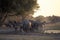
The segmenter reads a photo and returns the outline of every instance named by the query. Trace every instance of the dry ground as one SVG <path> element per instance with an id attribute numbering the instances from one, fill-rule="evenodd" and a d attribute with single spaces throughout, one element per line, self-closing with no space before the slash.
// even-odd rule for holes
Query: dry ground
<path id="1" fill-rule="evenodd" d="M 1 35 L 0 33 L 0 40 L 60 40 L 60 36 L 51 36 L 47 35 L 49 36 L 45 35 L 42 36 L 38 35 Z"/>

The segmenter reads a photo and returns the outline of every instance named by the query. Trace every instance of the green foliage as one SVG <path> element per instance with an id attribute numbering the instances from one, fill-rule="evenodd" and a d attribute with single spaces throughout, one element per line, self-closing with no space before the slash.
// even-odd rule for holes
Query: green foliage
<path id="1" fill-rule="evenodd" d="M 26 13 L 24 12 L 34 11 L 34 9 L 38 8 L 37 0 L 0 0 L 0 12 L 4 14 L 6 12 L 7 12 L 11 14 L 13 12 L 16 12 L 16 14 L 20 15 L 18 14 L 23 15 Z M 11 12 L 11 13 L 10 13 L 10 12 Z"/>
<path id="2" fill-rule="evenodd" d="M 27 16 L 29 14 L 33 14 L 35 9 L 37 9 L 39 7 L 37 3 L 37 0 L 0 0 L 0 23 L 1 23 L 5 22 L 3 21 L 8 17 L 6 16 L 12 15 L 16 15 Z M 0 24 L 0 25 L 1 25 L 2 24 Z"/>

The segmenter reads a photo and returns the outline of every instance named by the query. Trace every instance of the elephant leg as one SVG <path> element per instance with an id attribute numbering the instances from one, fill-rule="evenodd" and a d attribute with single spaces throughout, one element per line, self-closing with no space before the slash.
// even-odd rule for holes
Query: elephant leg
<path id="1" fill-rule="evenodd" d="M 14 24 L 13 27 L 15 30 L 16 32 L 17 30 L 17 28 Z"/>
<path id="2" fill-rule="evenodd" d="M 23 27 L 20 27 L 20 32 L 23 32 Z"/>
<path id="3" fill-rule="evenodd" d="M 17 27 L 13 27 L 15 28 L 15 30 L 16 32 L 18 28 Z"/>
<path id="4" fill-rule="evenodd" d="M 30 30 L 26 27 L 24 28 L 23 29 L 24 32 L 28 32 Z"/>

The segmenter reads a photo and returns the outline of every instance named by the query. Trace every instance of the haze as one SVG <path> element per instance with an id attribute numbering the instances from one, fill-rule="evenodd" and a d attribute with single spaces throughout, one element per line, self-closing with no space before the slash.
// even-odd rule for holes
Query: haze
<path id="1" fill-rule="evenodd" d="M 47 17 L 45 16 L 50 16 L 55 15 L 56 16 L 60 16 L 60 0 L 38 0 L 37 3 L 39 4 L 40 8 L 35 12 L 33 16 L 36 17 L 40 15 L 44 16 Z"/>

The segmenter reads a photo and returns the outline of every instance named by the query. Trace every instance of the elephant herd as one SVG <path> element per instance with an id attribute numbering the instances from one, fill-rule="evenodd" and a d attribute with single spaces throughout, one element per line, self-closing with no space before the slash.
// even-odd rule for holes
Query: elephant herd
<path id="1" fill-rule="evenodd" d="M 28 20 L 24 20 L 21 22 L 20 22 L 12 21 L 14 22 L 10 21 L 8 23 L 4 23 L 5 26 L 11 28 L 12 26 L 15 30 L 16 31 L 17 31 L 19 27 L 19 31 L 22 32 L 22 31 L 27 32 L 35 32 L 33 31 L 38 30 L 39 27 L 42 27 L 43 23 L 39 21 Z"/>

